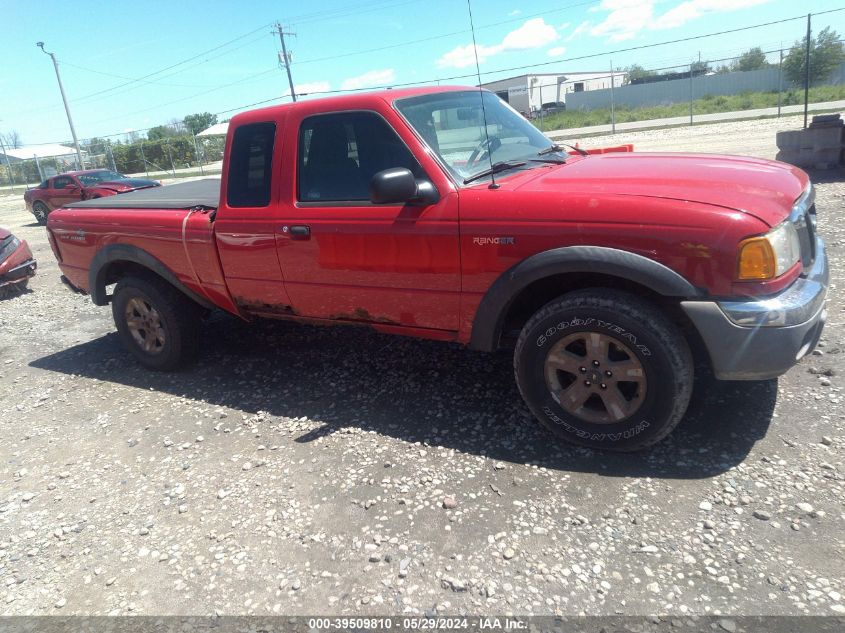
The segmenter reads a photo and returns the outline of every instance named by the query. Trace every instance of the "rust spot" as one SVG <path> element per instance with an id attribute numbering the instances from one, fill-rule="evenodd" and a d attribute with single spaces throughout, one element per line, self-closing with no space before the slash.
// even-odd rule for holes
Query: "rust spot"
<path id="1" fill-rule="evenodd" d="M 397 321 L 391 319 L 383 316 L 377 316 L 371 315 L 366 309 L 358 307 L 351 313 L 336 313 L 328 316 L 328 318 L 332 320 L 341 320 L 362 321 L 387 324 L 400 325 Z"/>
<path id="2" fill-rule="evenodd" d="M 252 314 L 272 316 L 297 316 L 296 312 L 291 306 L 285 305 L 272 304 L 251 300 L 241 297 L 234 297 L 235 303 L 244 311 Z"/>

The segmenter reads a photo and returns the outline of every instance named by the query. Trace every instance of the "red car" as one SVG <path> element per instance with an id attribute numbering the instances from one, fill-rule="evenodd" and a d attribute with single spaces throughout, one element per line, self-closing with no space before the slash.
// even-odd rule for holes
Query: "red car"
<path id="1" fill-rule="evenodd" d="M 34 276 L 37 264 L 26 242 L 19 239 L 6 229 L 0 228 L 0 293 L 4 292 L 9 288 L 24 289 L 29 279 Z"/>
<path id="2" fill-rule="evenodd" d="M 512 350 L 516 381 L 529 410 L 555 435 L 597 449 L 634 450 L 659 442 L 682 419 L 691 396 L 695 367 L 708 366 L 719 380 L 762 380 L 781 375 L 814 349 L 824 329 L 829 272 L 825 246 L 817 232 L 814 190 L 806 173 L 785 163 L 736 156 L 638 153 L 567 154 L 491 92 L 435 86 L 304 101 L 239 114 L 230 121 L 221 180 L 202 180 L 73 204 L 50 215 L 47 234 L 68 284 L 89 293 L 96 305 L 110 304 L 120 340 L 144 366 L 170 370 L 199 351 L 202 315 L 216 307 L 248 321 L 259 318 L 365 325 L 381 332 L 460 343 L 478 351 Z"/>
<path id="3" fill-rule="evenodd" d="M 36 188 L 27 190 L 24 195 L 26 206 L 40 224 L 46 224 L 48 214 L 55 209 L 77 201 L 99 198 L 141 189 L 160 186 L 161 183 L 153 180 L 130 178 L 124 175 L 110 170 L 99 169 L 69 172 L 46 179 Z"/>

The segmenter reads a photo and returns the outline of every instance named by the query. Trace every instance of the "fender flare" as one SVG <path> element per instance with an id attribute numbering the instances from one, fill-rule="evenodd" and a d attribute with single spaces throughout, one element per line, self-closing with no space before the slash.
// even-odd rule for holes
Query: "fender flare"
<path id="1" fill-rule="evenodd" d="M 641 255 L 613 248 L 593 246 L 571 246 L 548 250 L 528 257 L 506 271 L 490 286 L 479 305 L 474 318 L 469 347 L 481 351 L 494 351 L 498 346 L 505 317 L 515 297 L 531 283 L 554 275 L 570 273 L 597 273 L 615 277 L 640 284 L 663 296 L 689 299 L 702 296 L 702 292 L 673 270 L 662 264 Z"/>
<path id="2" fill-rule="evenodd" d="M 110 264 L 114 262 L 131 262 L 146 268 L 166 281 L 195 302 L 205 308 L 210 309 L 215 308 L 209 301 L 189 289 L 181 282 L 177 278 L 166 265 L 149 253 L 135 246 L 124 244 L 112 244 L 104 247 L 98 251 L 92 260 L 88 275 L 89 287 L 92 300 L 95 305 L 103 306 L 108 304 L 110 298 L 106 293 L 106 273 Z"/>

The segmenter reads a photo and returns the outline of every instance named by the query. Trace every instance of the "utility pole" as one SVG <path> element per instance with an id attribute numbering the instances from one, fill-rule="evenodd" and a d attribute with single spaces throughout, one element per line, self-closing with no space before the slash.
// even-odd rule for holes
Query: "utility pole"
<path id="1" fill-rule="evenodd" d="M 13 184 L 12 169 L 11 164 L 8 155 L 6 154 L 6 150 L 5 145 L 3 141 L 2 134 L 0 134 L 0 149 L 4 156 L 8 172 L 9 185 L 10 191 L 13 191 L 14 183 Z M 26 179 L 23 180 L 26 182 Z"/>
<path id="2" fill-rule="evenodd" d="M 778 69 L 778 84 L 779 82 L 778 91 L 778 118 L 782 117 L 781 116 L 782 95 L 783 73 L 782 69 L 783 59 L 783 49 L 781 48 L 779 52 L 780 53 Z"/>
<path id="3" fill-rule="evenodd" d="M 44 42 L 37 42 L 37 46 L 46 54 L 50 56 L 54 65 L 55 70 L 69 125 L 80 166 L 84 169 L 85 167 L 76 133 L 72 119 L 71 114 L 60 75 L 58 63 L 54 54 L 44 50 Z"/>
<path id="4" fill-rule="evenodd" d="M 811 14 L 807 14 L 807 31 L 806 40 L 805 61 L 804 112 L 804 129 L 807 129 L 808 125 L 808 105 L 809 95 L 810 73 L 810 61 L 811 39 Z"/>
<path id="5" fill-rule="evenodd" d="M 282 48 L 282 58 L 281 62 L 285 67 L 289 83 L 291 97 L 293 102 L 297 101 L 293 83 L 290 66 L 291 59 L 286 49 L 285 35 L 293 36 L 296 34 L 289 32 L 285 32 L 280 22 L 276 22 L 276 31 L 279 35 Z"/>
<path id="6" fill-rule="evenodd" d="M 616 130 L 615 119 L 615 110 L 614 87 L 614 74 L 612 60 L 611 58 L 610 63 L 610 88 L 611 108 L 612 130 L 612 134 L 616 135 L 615 134 Z"/>

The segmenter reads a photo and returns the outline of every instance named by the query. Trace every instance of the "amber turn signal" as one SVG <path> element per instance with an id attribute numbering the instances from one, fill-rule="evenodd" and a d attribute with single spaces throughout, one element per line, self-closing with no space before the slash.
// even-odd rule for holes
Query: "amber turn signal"
<path id="1" fill-rule="evenodd" d="M 741 280 L 765 280 L 775 277 L 777 265 L 775 254 L 769 239 L 765 237 L 755 237 L 744 240 L 739 246 L 739 252 L 737 278 Z"/>

